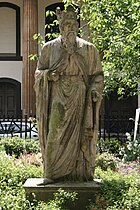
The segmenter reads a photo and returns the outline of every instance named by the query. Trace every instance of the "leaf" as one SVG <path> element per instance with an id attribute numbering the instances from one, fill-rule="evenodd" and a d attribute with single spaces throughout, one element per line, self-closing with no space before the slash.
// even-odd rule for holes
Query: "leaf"
<path id="1" fill-rule="evenodd" d="M 50 10 L 46 11 L 46 16 L 47 18 L 50 14 L 50 11 L 48 11 Z"/>

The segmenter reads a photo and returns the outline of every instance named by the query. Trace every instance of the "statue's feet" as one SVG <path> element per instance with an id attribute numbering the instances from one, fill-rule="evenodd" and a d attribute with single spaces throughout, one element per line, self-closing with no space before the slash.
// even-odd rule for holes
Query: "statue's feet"
<path id="1" fill-rule="evenodd" d="M 39 186 L 50 184 L 54 183 L 54 181 L 50 179 L 46 178 L 44 178 L 43 181 L 37 184 Z"/>

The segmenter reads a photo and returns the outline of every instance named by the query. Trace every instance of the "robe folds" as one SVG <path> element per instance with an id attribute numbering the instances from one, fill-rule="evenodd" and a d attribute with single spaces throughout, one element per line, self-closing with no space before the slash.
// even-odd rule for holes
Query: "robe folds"
<path id="1" fill-rule="evenodd" d="M 35 75 L 36 106 L 39 136 L 44 168 L 44 177 L 55 180 L 59 179 L 78 180 L 92 180 L 95 166 L 96 146 L 96 142 L 98 134 L 98 117 L 103 85 L 103 76 L 100 59 L 97 51 L 94 45 L 80 38 L 76 37 L 76 50 L 71 54 L 61 45 L 61 36 L 46 43 L 42 48 Z M 95 101 L 92 95 L 92 92 L 97 93 Z"/>

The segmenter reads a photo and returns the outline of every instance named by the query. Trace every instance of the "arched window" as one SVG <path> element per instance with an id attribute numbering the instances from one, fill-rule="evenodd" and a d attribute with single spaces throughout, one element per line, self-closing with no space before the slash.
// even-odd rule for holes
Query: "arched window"
<path id="1" fill-rule="evenodd" d="M 55 12 L 57 7 L 60 7 L 62 11 L 63 9 L 64 11 L 64 3 L 56 3 L 52 4 L 46 7 L 45 10 L 45 15 L 47 11 L 51 11 Z M 56 26 L 51 26 L 51 24 L 49 28 L 47 27 L 45 27 L 45 35 L 49 33 L 59 33 L 59 29 L 58 25 Z M 53 22 L 56 18 L 57 20 L 56 15 L 50 16 L 52 15 L 50 15 L 46 17 L 46 14 L 45 16 L 45 24 L 47 25 L 51 23 L 53 23 Z M 48 41 L 49 39 L 48 40 L 47 36 L 45 40 Z"/>
<path id="2" fill-rule="evenodd" d="M 0 30 L 1 28 L 0 37 L 0 60 L 21 60 L 20 37 L 20 8 L 16 5 L 11 3 L 5 2 L 0 2 Z"/>

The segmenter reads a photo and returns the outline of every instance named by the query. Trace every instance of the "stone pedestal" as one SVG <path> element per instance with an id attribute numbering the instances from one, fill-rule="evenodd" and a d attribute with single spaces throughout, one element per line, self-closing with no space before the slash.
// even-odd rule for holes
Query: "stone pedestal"
<path id="1" fill-rule="evenodd" d="M 26 194 L 27 197 L 31 202 L 34 198 L 39 201 L 47 201 L 54 198 L 54 194 L 60 188 L 66 191 L 72 192 L 76 192 L 79 194 L 77 195 L 78 199 L 77 199 L 74 204 L 68 204 L 68 208 L 71 210 L 85 210 L 87 205 L 89 205 L 89 200 L 94 200 L 97 193 L 98 192 L 100 191 L 100 180 L 96 180 L 87 182 L 66 182 L 56 183 L 45 185 L 38 186 L 40 185 L 37 185 L 43 181 L 43 179 L 41 178 L 30 178 L 25 182 L 24 187 Z"/>

